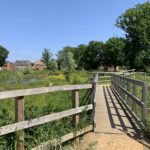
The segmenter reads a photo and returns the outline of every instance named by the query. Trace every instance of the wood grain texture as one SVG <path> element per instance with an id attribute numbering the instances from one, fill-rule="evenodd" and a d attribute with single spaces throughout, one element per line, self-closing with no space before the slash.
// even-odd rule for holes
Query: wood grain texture
<path id="1" fill-rule="evenodd" d="M 16 122 L 20 122 L 24 121 L 24 97 L 22 96 L 18 97 L 16 97 L 15 100 L 15 118 Z M 21 130 L 17 132 L 17 150 L 24 150 L 24 132 L 25 131 Z"/>
<path id="2" fill-rule="evenodd" d="M 31 120 L 27 120 L 22 122 L 19 122 L 14 124 L 1 127 L 0 128 L 0 136 L 3 135 L 14 132 L 20 130 L 25 129 L 39 125 L 49 122 L 63 118 L 69 116 L 80 113 L 85 110 L 87 111 L 93 109 L 93 105 L 91 104 L 89 105 L 80 107 L 64 111 L 48 115 L 37 118 Z"/>
<path id="3" fill-rule="evenodd" d="M 73 90 L 72 93 L 72 104 L 73 108 L 75 108 L 79 107 L 79 90 Z M 73 125 L 76 127 L 79 123 L 79 114 L 75 114 L 74 116 L 73 114 Z"/>
<path id="4" fill-rule="evenodd" d="M 88 89 L 92 88 L 92 84 L 81 84 L 79 85 L 70 85 L 58 86 L 46 87 L 38 88 L 26 89 L 18 90 L 10 91 L 0 92 L 0 99 L 13 98 L 13 97 L 26 96 L 45 93 L 51 92 L 64 91 L 77 90 L 84 89 Z"/>

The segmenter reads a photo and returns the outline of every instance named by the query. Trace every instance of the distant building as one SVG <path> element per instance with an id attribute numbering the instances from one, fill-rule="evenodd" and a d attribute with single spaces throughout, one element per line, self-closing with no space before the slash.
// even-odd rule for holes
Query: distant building
<path id="1" fill-rule="evenodd" d="M 31 67 L 31 62 L 27 60 L 18 60 L 20 61 L 16 61 L 15 64 L 16 69 L 20 70 L 21 69 L 27 69 Z"/>
<path id="2" fill-rule="evenodd" d="M 4 66 L 3 65 L 2 70 L 15 70 L 16 68 L 14 64 L 10 62 L 6 62 Z"/>
<path id="3" fill-rule="evenodd" d="M 32 68 L 35 70 L 42 70 L 46 69 L 46 67 L 45 63 L 41 60 L 37 60 L 36 63 L 35 61 Z"/>

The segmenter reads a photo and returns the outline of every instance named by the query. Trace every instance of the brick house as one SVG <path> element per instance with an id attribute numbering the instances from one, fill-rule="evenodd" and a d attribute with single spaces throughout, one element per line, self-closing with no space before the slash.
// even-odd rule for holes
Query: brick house
<path id="1" fill-rule="evenodd" d="M 37 60 L 36 63 L 35 61 L 32 68 L 35 70 L 42 70 L 46 69 L 46 67 L 45 63 L 41 60 Z"/>
<path id="2" fill-rule="evenodd" d="M 2 70 L 15 70 L 16 68 L 14 64 L 10 62 L 6 62 L 6 63 L 2 68 Z"/>

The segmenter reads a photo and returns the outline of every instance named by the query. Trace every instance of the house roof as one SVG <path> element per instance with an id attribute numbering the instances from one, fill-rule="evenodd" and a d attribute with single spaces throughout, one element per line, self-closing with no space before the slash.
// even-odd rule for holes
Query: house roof
<path id="1" fill-rule="evenodd" d="M 39 65 L 45 65 L 45 64 L 42 60 L 38 60 L 34 62 L 34 64 Z"/>
<path id="2" fill-rule="evenodd" d="M 17 60 L 15 63 L 16 66 L 30 66 L 31 64 L 31 62 L 27 60 Z"/>

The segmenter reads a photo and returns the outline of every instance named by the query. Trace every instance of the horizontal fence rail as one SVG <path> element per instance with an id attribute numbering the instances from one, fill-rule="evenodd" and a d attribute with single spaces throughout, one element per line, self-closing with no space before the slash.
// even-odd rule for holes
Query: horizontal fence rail
<path id="1" fill-rule="evenodd" d="M 0 136 L 3 135 L 10 133 L 15 132 L 19 130 L 25 129 L 39 125 L 49 122 L 60 119 L 76 114 L 78 114 L 84 111 L 92 110 L 93 109 L 93 105 L 91 104 L 89 105 L 80 107 L 61 112 L 48 115 L 40 117 L 30 120 L 24 121 L 9 125 L 2 127 L 0 127 Z"/>
<path id="2" fill-rule="evenodd" d="M 147 114 L 149 110 L 147 107 L 148 89 L 148 84 L 142 81 L 132 79 L 122 76 L 114 74 L 112 74 L 111 81 L 111 85 L 114 90 L 115 90 L 120 97 L 124 105 L 126 105 L 128 110 L 132 113 L 135 118 L 135 120 L 139 123 L 142 128 L 144 128 L 145 125 L 147 120 Z M 139 109 L 140 107 L 141 113 L 140 117 L 137 109 L 137 105 Z M 141 93 L 140 97 L 139 94 L 139 93 Z M 139 91 L 140 90 L 142 91 Z"/>
<path id="3" fill-rule="evenodd" d="M 83 84 L 81 85 L 72 85 L 58 86 L 44 87 L 40 88 L 24 89 L 20 90 L 8 91 L 0 92 L 0 99 L 13 98 L 13 97 L 26 96 L 38 94 L 41 94 L 50 92 L 65 91 L 75 90 L 88 89 L 92 88 L 92 84 Z"/>

